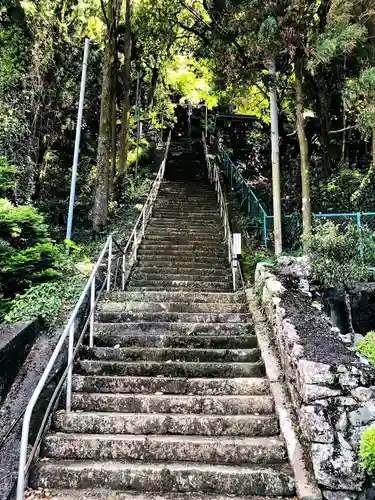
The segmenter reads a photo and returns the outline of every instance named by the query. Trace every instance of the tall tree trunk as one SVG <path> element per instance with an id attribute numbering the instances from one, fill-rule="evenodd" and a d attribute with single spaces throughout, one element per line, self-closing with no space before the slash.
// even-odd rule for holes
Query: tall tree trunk
<path id="1" fill-rule="evenodd" d="M 113 85 L 112 76 L 113 60 L 114 56 L 113 43 L 113 39 L 115 36 L 115 0 L 108 0 L 107 18 L 108 24 L 107 29 L 105 51 L 103 65 L 103 73 L 101 103 L 99 132 L 99 136 L 97 158 L 97 168 L 96 185 L 93 209 L 93 228 L 95 232 L 99 232 L 106 223 L 108 215 L 108 200 L 109 160 L 111 144 L 111 126 L 112 106 L 111 97 Z"/>
<path id="2" fill-rule="evenodd" d="M 301 185 L 302 189 L 302 206 L 303 232 L 304 242 L 311 232 L 311 206 L 310 183 L 310 176 L 309 159 L 308 144 L 305 130 L 304 107 L 304 96 L 302 84 L 303 75 L 302 70 L 303 59 L 297 56 L 296 55 L 295 72 L 296 98 L 296 118 L 297 132 L 299 144 L 300 154 Z"/>
<path id="3" fill-rule="evenodd" d="M 125 37 L 124 69 L 123 70 L 124 84 L 123 105 L 120 138 L 120 157 L 119 172 L 120 176 L 124 175 L 126 171 L 127 160 L 129 144 L 129 126 L 130 104 L 131 71 L 131 58 L 132 48 L 131 25 L 131 0 L 126 0 L 126 14 Z"/>
<path id="4" fill-rule="evenodd" d="M 112 97 L 111 122 L 111 162 L 109 176 L 109 196 L 111 197 L 113 193 L 114 189 L 114 181 L 116 174 L 117 147 L 117 89 L 117 63 L 114 66 L 113 80 Z"/>
<path id="5" fill-rule="evenodd" d="M 158 67 L 153 67 L 152 72 L 152 76 L 147 98 L 147 104 L 150 110 L 152 109 L 156 87 L 158 80 L 160 71 Z"/>
<path id="6" fill-rule="evenodd" d="M 372 139 L 372 166 L 375 173 L 375 115 L 373 118 Z"/>
<path id="7" fill-rule="evenodd" d="M 276 82 L 276 75 L 275 60 L 273 59 L 270 63 L 270 75 L 272 79 L 270 93 L 270 104 L 271 126 L 272 161 L 272 178 L 274 227 L 274 239 L 275 255 L 280 255 L 282 252 L 282 230 L 281 207 L 280 184 L 280 166 L 279 143 L 278 118 Z"/>

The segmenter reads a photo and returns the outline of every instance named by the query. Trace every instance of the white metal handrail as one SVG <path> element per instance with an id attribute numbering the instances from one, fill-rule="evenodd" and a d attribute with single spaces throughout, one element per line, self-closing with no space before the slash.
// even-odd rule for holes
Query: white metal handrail
<path id="1" fill-rule="evenodd" d="M 137 251 L 144 235 L 147 223 L 151 215 L 154 203 L 164 176 L 171 136 L 170 132 L 167 142 L 164 157 L 155 180 L 139 217 L 135 225 L 128 242 L 123 250 L 112 234 L 107 239 L 89 278 L 56 346 L 48 363 L 34 391 L 26 408 L 23 421 L 20 450 L 16 500 L 23 500 L 26 480 L 30 466 L 38 450 L 51 414 L 58 402 L 64 384 L 66 381 L 66 411 L 71 412 L 73 364 L 89 327 L 89 346 L 94 347 L 94 325 L 96 306 L 105 288 L 108 293 L 111 289 L 112 275 L 113 245 L 117 247 L 122 255 L 122 289 L 124 289 L 128 277 L 137 257 Z M 34 409 L 45 387 L 58 358 L 63 352 L 66 342 L 68 354 L 66 367 L 54 392 L 50 399 L 39 429 L 38 434 L 28 459 L 27 454 L 31 420 Z M 75 339 L 78 328 L 78 321 L 81 309 L 87 301 L 89 305 L 89 310 L 76 344 Z M 98 293 L 96 293 L 96 285 L 106 267 L 106 273 Z M 127 252 L 131 252 L 127 271 L 126 267 Z"/>
<path id="2" fill-rule="evenodd" d="M 163 159 L 155 180 L 140 214 L 134 226 L 131 234 L 123 250 L 122 265 L 122 280 L 121 287 L 123 291 L 134 265 L 137 260 L 138 249 L 143 239 L 148 222 L 152 214 L 154 203 L 156 199 L 162 182 L 164 178 L 166 164 L 171 138 L 171 133 L 170 131 L 167 141 Z"/>
<path id="3" fill-rule="evenodd" d="M 229 216 L 226 199 L 223 191 L 220 174 L 220 171 L 217 165 L 212 159 L 209 153 L 204 133 L 202 133 L 202 140 L 208 173 L 208 177 L 211 184 L 214 184 L 215 190 L 217 194 L 218 203 L 220 208 L 220 214 L 223 221 L 224 233 L 228 248 L 228 260 L 231 267 L 233 280 L 233 290 L 236 291 L 237 287 L 237 278 L 238 270 L 240 271 L 237 255 L 234 254 L 233 249 L 233 237 L 229 221 Z"/>

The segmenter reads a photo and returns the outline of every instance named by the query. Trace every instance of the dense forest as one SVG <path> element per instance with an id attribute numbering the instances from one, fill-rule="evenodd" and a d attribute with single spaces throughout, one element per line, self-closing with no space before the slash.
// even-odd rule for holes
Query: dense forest
<path id="1" fill-rule="evenodd" d="M 375 0 L 106 0 L 0 0 L 0 309 L 12 319 L 22 316 L 15 294 L 34 293 L 50 297 L 56 281 L 76 274 L 75 258 L 92 257 L 93 249 L 87 244 L 108 233 L 107 223 L 129 203 L 140 181 L 135 178 L 137 119 L 142 119 L 144 132 L 140 145 L 140 153 L 145 165 L 153 155 L 153 146 L 163 127 L 171 127 L 177 119 L 176 107 L 180 105 L 207 106 L 209 110 L 209 129 L 218 133 L 267 209 L 272 213 L 272 195 L 270 93 L 276 94 L 280 156 L 282 213 L 303 218 L 304 229 L 309 232 L 312 212 L 375 211 L 375 4 Z M 72 242 L 69 256 L 64 245 L 84 42 L 86 36 L 90 42 Z M 214 119 L 217 112 L 251 115 L 254 119 L 240 126 Z"/>

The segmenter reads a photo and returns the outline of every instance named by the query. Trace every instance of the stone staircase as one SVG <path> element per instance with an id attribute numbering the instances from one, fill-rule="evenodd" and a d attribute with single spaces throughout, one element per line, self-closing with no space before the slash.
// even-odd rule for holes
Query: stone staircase
<path id="1" fill-rule="evenodd" d="M 72 412 L 58 411 L 54 416 L 50 432 L 45 439 L 40 460 L 32 470 L 31 486 L 51 489 L 56 498 L 147 500 L 222 500 L 232 497 L 241 499 L 280 498 L 294 497 L 295 481 L 288 462 L 265 372 L 243 293 L 230 293 L 231 276 L 214 191 L 203 183 L 166 182 L 162 187 L 139 256 L 139 262 L 125 292 L 114 292 L 106 296 L 97 313 L 95 348 L 82 348 L 73 381 Z"/>

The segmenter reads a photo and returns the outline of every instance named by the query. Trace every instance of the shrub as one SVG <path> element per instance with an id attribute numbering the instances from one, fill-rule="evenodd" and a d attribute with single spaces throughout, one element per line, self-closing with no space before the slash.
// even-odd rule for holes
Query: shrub
<path id="1" fill-rule="evenodd" d="M 257 249 L 248 249 L 242 251 L 241 259 L 243 274 L 244 272 L 244 279 L 247 281 L 253 281 L 256 267 L 259 262 L 265 262 L 272 263 L 276 260 L 270 256 L 266 251 Z"/>
<path id="2" fill-rule="evenodd" d="M 364 339 L 357 342 L 355 347 L 358 352 L 368 359 L 372 366 L 375 367 L 375 331 L 371 331 L 366 334 Z"/>
<path id="3" fill-rule="evenodd" d="M 67 279 L 43 283 L 30 287 L 24 295 L 19 295 L 12 301 L 10 309 L 5 318 L 7 322 L 23 321 L 32 319 L 38 317 L 42 319 L 46 327 L 52 326 L 57 320 L 60 312 L 65 304 L 77 300 L 82 290 L 84 283 L 84 275 L 77 275 L 76 277 Z"/>
<path id="4" fill-rule="evenodd" d="M 307 246 L 307 254 L 310 260 L 313 278 L 324 286 L 329 287 L 343 286 L 346 290 L 356 283 L 365 279 L 368 274 L 368 267 L 360 255 L 360 247 L 362 246 L 367 257 L 371 259 L 374 254 L 374 244 L 372 240 L 372 235 L 365 231 L 359 232 L 353 223 L 349 223 L 345 228 L 330 221 L 317 226 L 310 237 L 306 240 Z"/>
<path id="5" fill-rule="evenodd" d="M 362 467 L 368 472 L 373 472 L 375 469 L 375 425 L 363 431 L 361 438 L 359 455 L 362 463 Z"/>

